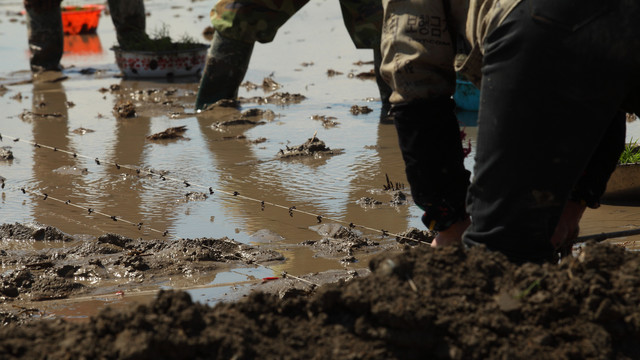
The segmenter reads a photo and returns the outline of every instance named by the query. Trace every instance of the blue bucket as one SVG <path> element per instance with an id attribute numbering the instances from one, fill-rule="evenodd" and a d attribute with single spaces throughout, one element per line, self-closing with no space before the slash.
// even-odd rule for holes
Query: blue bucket
<path id="1" fill-rule="evenodd" d="M 472 83 L 463 79 L 458 78 L 456 81 L 456 89 L 453 98 L 456 103 L 457 107 L 469 111 L 478 111 L 479 105 L 480 90 Z"/>

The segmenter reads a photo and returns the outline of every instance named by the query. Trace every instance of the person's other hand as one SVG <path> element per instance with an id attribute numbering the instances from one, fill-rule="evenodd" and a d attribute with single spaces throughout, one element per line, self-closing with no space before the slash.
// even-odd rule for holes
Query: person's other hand
<path id="1" fill-rule="evenodd" d="M 567 201 L 555 230 L 551 238 L 551 242 L 555 249 L 559 251 L 563 257 L 570 254 L 573 244 L 579 233 L 579 222 L 587 206 L 574 201 Z"/>

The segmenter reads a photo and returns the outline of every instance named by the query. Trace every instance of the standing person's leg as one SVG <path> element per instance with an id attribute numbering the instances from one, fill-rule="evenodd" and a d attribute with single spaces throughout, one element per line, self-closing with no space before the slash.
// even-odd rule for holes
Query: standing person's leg
<path id="1" fill-rule="evenodd" d="M 31 53 L 30 58 L 30 66 L 32 71 L 37 72 L 50 70 L 61 71 L 60 62 L 63 51 L 63 27 L 61 17 L 61 10 L 60 6 L 61 0 L 25 0 L 24 3 L 27 19 L 29 48 Z"/>
<path id="2" fill-rule="evenodd" d="M 628 70 L 634 57 L 638 67 L 639 47 L 626 54 L 611 46 L 629 41 L 637 45 L 638 41 L 633 39 L 634 25 L 626 29 L 619 24 L 625 17 L 618 8 L 614 13 L 623 17 L 616 19 L 608 7 L 617 8 L 622 2 L 606 3 L 598 0 L 557 2 L 524 0 L 486 40 L 485 45 L 474 180 L 469 189 L 468 206 L 473 222 L 463 238 L 468 245 L 485 244 L 489 249 L 501 251 L 515 262 L 533 262 L 554 261 L 557 250 L 551 242 L 560 220 L 573 208 L 570 199 L 589 205 L 596 205 L 619 155 L 624 139 L 624 118 L 620 108 L 629 90 Z M 582 212 L 577 208 L 570 221 L 578 222 Z M 558 246 L 564 240 L 560 236 L 554 240 Z M 572 5 L 581 9 L 578 13 Z"/>
<path id="3" fill-rule="evenodd" d="M 144 10 L 144 4 L 142 0 L 108 0 L 109 8 L 111 15 L 111 20 L 116 29 L 116 35 L 118 39 L 118 44 L 125 49 L 129 46 L 134 46 L 138 42 L 146 40 L 148 37 L 145 31 L 147 20 Z"/>
<path id="4" fill-rule="evenodd" d="M 465 198 L 470 174 L 464 167 L 464 158 L 458 121 L 455 112 L 455 104 L 451 98 L 455 89 L 455 72 L 453 67 L 458 33 L 463 31 L 468 7 L 468 1 L 416 0 L 404 1 L 384 0 L 384 22 L 381 48 L 383 56 L 381 71 L 383 77 L 393 90 L 390 100 L 391 104 L 390 116 L 394 119 L 405 164 L 406 173 L 415 203 L 425 212 L 422 219 L 428 229 L 439 231 L 432 246 L 459 244 L 462 234 L 469 222 L 465 209 Z"/>
<path id="5" fill-rule="evenodd" d="M 379 0 L 341 0 L 340 3 L 344 23 L 356 48 L 361 49 L 373 49 L 374 70 L 382 104 L 380 118 L 382 122 L 388 121 L 387 114 L 390 108 L 389 98 L 392 90 L 389 86 L 382 78 L 380 71 L 382 56 L 380 48 L 383 14 L 382 2 Z"/>
<path id="6" fill-rule="evenodd" d="M 108 0 L 108 3 L 112 21 L 115 27 L 118 42 L 121 47 L 126 49 L 129 46 L 134 46 L 138 42 L 143 41 L 148 38 L 145 31 L 146 25 L 146 15 L 143 0 Z"/>
<path id="7" fill-rule="evenodd" d="M 201 79 L 195 105 L 195 109 L 201 109 L 222 99 L 232 99 L 237 97 L 239 87 L 247 71 L 255 42 L 268 43 L 272 41 L 280 27 L 303 6 L 309 1 L 307 0 L 287 0 L 283 1 L 263 0 L 220 0 L 211 11 L 211 19 L 215 32 L 210 49 L 207 56 L 207 63 Z"/>

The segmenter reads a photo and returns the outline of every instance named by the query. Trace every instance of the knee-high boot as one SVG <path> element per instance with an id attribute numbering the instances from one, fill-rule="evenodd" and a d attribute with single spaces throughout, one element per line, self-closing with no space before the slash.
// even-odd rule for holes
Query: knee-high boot
<path id="1" fill-rule="evenodd" d="M 226 38 L 215 32 L 211 46 L 208 53 L 206 66 L 201 79 L 196 99 L 195 108 L 199 110 L 222 99 L 235 99 L 238 94 L 238 89 L 247 71 L 254 44 Z"/>

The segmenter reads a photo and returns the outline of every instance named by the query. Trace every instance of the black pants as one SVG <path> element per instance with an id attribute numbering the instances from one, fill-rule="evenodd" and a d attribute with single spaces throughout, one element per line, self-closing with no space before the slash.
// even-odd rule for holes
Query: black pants
<path id="1" fill-rule="evenodd" d="M 640 56 L 640 2 L 627 0 L 525 0 L 486 38 L 479 115 L 475 175 L 468 192 L 467 209 L 472 218 L 472 224 L 462 240 L 469 245 L 481 243 L 491 249 L 501 251 L 514 260 L 540 262 L 553 258 L 554 250 L 550 241 L 565 203 L 571 198 L 583 201 L 595 208 L 624 146 L 625 134 L 624 111 L 639 111 Z"/>

